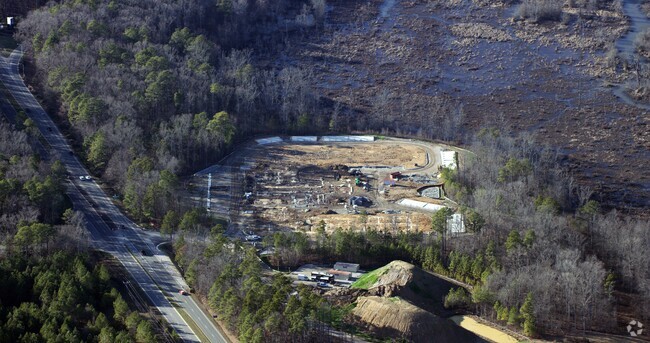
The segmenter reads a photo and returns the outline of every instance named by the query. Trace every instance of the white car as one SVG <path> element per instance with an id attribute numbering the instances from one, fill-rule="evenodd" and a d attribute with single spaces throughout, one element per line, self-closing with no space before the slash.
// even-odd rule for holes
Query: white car
<path id="1" fill-rule="evenodd" d="M 256 241 L 261 240 L 261 237 L 257 235 L 253 235 L 255 234 L 251 235 L 247 235 L 245 238 L 245 240 L 250 242 L 252 241 Z"/>

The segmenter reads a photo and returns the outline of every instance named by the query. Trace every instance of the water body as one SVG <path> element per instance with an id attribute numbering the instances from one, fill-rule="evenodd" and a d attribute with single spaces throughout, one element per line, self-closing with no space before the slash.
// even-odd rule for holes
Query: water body
<path id="1" fill-rule="evenodd" d="M 385 0 L 383 4 L 380 7 L 380 17 L 385 18 L 388 16 L 390 10 L 395 6 L 396 2 L 396 0 Z"/>
<path id="2" fill-rule="evenodd" d="M 623 3 L 623 13 L 629 18 L 630 26 L 629 31 L 616 41 L 615 46 L 620 55 L 629 59 L 636 55 L 635 42 L 636 37 L 650 27 L 650 20 L 641 9 L 640 4 L 640 0 L 625 0 Z M 638 107 L 646 110 L 650 110 L 650 105 L 640 103 L 632 98 L 627 94 L 625 84 L 614 85 L 613 93 L 626 104 Z"/>
<path id="3" fill-rule="evenodd" d="M 644 31 L 650 26 L 650 21 L 641 9 L 639 0 L 628 0 L 623 2 L 623 13 L 629 18 L 630 24 L 629 31 L 618 40 L 615 45 L 619 53 L 631 56 L 635 54 L 635 47 L 634 42 L 638 34 L 642 33 Z"/>

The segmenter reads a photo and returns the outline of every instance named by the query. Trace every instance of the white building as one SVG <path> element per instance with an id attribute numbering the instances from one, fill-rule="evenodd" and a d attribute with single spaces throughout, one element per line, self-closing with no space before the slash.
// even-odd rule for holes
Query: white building
<path id="1" fill-rule="evenodd" d="M 448 231 L 452 234 L 466 233 L 466 229 L 464 223 L 462 214 L 458 213 L 454 213 L 451 217 L 447 222 L 447 225 Z"/>
<path id="2" fill-rule="evenodd" d="M 456 151 L 446 150 L 441 150 L 441 167 L 446 168 L 453 169 L 457 169 L 457 153 Z"/>

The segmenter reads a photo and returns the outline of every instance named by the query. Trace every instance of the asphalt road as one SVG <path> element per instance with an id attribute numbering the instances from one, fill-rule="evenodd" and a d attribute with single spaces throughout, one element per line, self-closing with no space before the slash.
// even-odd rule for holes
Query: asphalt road
<path id="1" fill-rule="evenodd" d="M 79 176 L 90 174 L 73 153 L 67 141 L 28 89 L 19 74 L 18 67 L 23 53 L 17 49 L 7 58 L 1 58 L 0 78 L 16 101 L 34 122 L 51 148 L 51 158 L 61 160 L 70 175 L 70 180 L 67 191 L 75 210 L 81 211 L 85 215 L 91 243 L 99 249 L 109 253 L 121 262 L 160 313 L 185 342 L 199 342 L 198 337 L 179 313 L 184 310 L 211 342 L 227 342 L 212 320 L 196 303 L 191 297 L 179 294 L 179 289 L 188 289 L 187 285 L 169 257 L 159 252 L 136 224 L 120 212 L 110 199 L 93 180 L 80 180 Z M 146 256 L 142 255 L 141 250 L 148 252 Z"/>

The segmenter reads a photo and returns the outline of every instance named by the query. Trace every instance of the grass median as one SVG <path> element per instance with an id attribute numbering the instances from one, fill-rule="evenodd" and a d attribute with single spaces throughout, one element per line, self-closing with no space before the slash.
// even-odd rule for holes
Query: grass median
<path id="1" fill-rule="evenodd" d="M 198 326 L 192 319 L 190 315 L 182 308 L 178 307 L 174 303 L 174 305 L 181 316 L 188 324 L 192 330 L 197 336 L 201 342 L 210 342 L 209 340 Z"/>
<path id="2" fill-rule="evenodd" d="M 125 246 L 127 250 L 133 258 L 140 266 L 143 270 L 151 279 L 155 285 L 161 292 L 169 302 L 177 311 L 192 330 L 197 336 L 201 342 L 210 342 L 207 337 L 196 323 L 186 311 L 178 305 L 178 303 L 161 288 L 155 280 L 144 267 L 134 254 Z"/>

